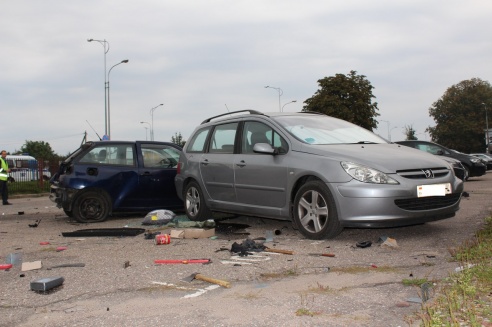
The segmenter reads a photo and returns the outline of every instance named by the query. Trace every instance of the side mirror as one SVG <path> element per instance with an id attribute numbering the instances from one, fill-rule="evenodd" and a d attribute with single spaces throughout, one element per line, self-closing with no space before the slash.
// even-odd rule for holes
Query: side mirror
<path id="1" fill-rule="evenodd" d="M 442 150 L 438 150 L 437 153 L 437 155 L 444 155 L 444 152 Z"/>
<path id="2" fill-rule="evenodd" d="M 278 150 L 272 147 L 270 144 L 266 143 L 256 143 L 253 148 L 253 151 L 256 153 L 270 154 L 274 155 L 278 154 Z"/>

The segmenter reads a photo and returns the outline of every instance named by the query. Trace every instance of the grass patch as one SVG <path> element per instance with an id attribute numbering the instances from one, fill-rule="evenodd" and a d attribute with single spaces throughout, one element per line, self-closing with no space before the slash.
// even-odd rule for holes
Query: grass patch
<path id="1" fill-rule="evenodd" d="M 442 282 L 438 290 L 439 294 L 433 302 L 423 304 L 422 309 L 417 315 L 422 321 L 421 325 L 426 327 L 443 326 L 492 326 L 492 307 L 491 303 L 492 287 L 492 218 L 488 217 L 484 229 L 477 232 L 474 238 L 458 247 L 450 250 L 454 260 L 460 263 L 461 271 L 452 274 Z"/>
<path id="2" fill-rule="evenodd" d="M 418 279 L 414 278 L 416 279 L 403 279 L 402 281 L 403 285 L 408 286 L 417 286 L 421 287 L 424 284 L 429 282 L 426 278 Z"/>
<path id="3" fill-rule="evenodd" d="M 300 274 L 297 267 L 293 267 L 295 268 L 285 270 L 280 272 L 272 273 L 261 273 L 260 276 L 261 278 L 266 279 L 275 279 L 289 277 L 297 276 Z"/>
<path id="4" fill-rule="evenodd" d="M 375 268 L 371 266 L 351 266 L 349 267 L 334 267 L 330 269 L 331 272 L 335 272 L 352 274 L 356 274 L 365 273 L 369 271 L 382 272 L 382 273 L 387 272 L 396 272 L 400 271 L 397 268 L 388 266 L 379 266 Z"/>

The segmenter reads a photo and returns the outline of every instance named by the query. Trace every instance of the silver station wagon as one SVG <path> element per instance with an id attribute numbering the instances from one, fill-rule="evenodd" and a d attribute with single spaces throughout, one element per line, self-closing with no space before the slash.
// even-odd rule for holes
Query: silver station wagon
<path id="1" fill-rule="evenodd" d="M 263 113 L 252 110 L 243 110 L 209 118 L 195 129 L 180 156 L 175 183 L 178 196 L 184 201 L 187 216 L 192 220 L 204 220 L 213 218 L 212 211 L 242 215 L 291 220 L 296 228 L 306 237 L 312 239 L 334 238 L 346 227 L 388 227 L 412 225 L 453 217 L 458 210 L 464 183 L 455 176 L 450 164 L 435 156 L 415 149 L 388 142 L 371 132 L 351 123 L 321 114 L 308 112 L 294 113 Z"/>

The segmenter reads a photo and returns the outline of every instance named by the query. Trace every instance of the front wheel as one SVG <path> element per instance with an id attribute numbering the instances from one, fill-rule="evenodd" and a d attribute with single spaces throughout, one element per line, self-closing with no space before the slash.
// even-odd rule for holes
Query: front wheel
<path id="1" fill-rule="evenodd" d="M 343 229 L 339 221 L 333 197 L 325 184 L 320 181 L 309 181 L 302 186 L 298 191 L 294 199 L 293 218 L 294 222 L 299 230 L 306 238 L 313 239 L 335 238 Z"/>
<path id="2" fill-rule="evenodd" d="M 108 218 L 110 210 L 110 204 L 106 196 L 102 192 L 98 191 L 86 191 L 78 196 L 75 201 L 72 212 L 74 218 L 78 221 L 82 223 L 87 223 L 100 222 L 104 221 Z"/>
<path id="3" fill-rule="evenodd" d="M 212 218 L 212 214 L 205 202 L 204 196 L 199 185 L 194 180 L 186 185 L 185 192 L 185 210 L 187 215 L 190 220 L 195 221 L 204 221 Z"/>

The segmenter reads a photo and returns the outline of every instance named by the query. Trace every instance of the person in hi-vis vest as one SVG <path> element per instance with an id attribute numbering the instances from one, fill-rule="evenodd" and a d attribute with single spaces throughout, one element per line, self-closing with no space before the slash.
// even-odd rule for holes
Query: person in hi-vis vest
<path id="1" fill-rule="evenodd" d="M 8 174 L 10 171 L 6 158 L 7 152 L 4 150 L 1 151 L 0 164 L 0 186 L 2 197 L 3 206 L 4 205 L 10 205 L 12 204 L 8 202 L 8 185 L 7 187 L 8 179 Z"/>

